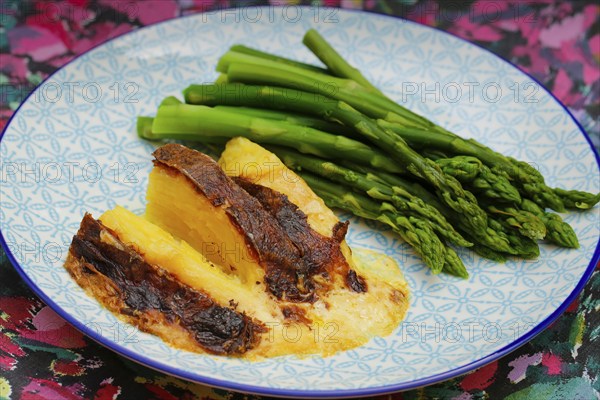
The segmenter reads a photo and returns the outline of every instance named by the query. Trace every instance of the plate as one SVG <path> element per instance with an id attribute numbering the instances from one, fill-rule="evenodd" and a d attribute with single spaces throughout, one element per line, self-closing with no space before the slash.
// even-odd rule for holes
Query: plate
<path id="1" fill-rule="evenodd" d="M 214 81 L 216 60 L 232 44 L 241 43 L 305 61 L 315 61 L 301 43 L 302 34 L 311 27 L 319 29 L 345 57 L 391 97 L 453 131 L 477 139 L 502 152 L 530 162 L 544 174 L 551 185 L 597 192 L 600 188 L 598 160 L 585 133 L 566 109 L 533 79 L 489 52 L 442 32 L 402 20 L 365 13 L 318 8 L 270 7 L 218 11 L 172 20 L 121 36 L 84 54 L 51 76 L 21 105 L 5 129 L 0 145 L 2 164 L 0 228 L 8 256 L 25 280 L 56 312 L 93 339 L 124 356 L 158 370 L 199 383 L 259 394 L 310 397 L 358 396 L 414 388 L 456 376 L 483 365 L 524 344 L 556 318 L 583 287 L 599 257 L 599 210 L 565 215 L 582 243 L 577 251 L 543 245 L 538 261 L 513 260 L 499 265 L 461 251 L 472 277 L 465 281 L 448 276 L 432 276 L 417 256 L 396 236 L 378 226 L 352 217 L 348 240 L 352 246 L 375 249 L 397 258 L 412 290 L 411 305 L 405 321 L 391 336 L 373 339 L 364 346 L 329 357 L 284 357 L 255 362 L 196 354 L 171 348 L 158 339 L 119 321 L 80 289 L 62 267 L 72 238 L 85 210 L 97 215 L 119 204 L 141 214 L 153 146 L 135 137 L 135 117 L 140 114 L 152 115 L 163 97 L 177 94 L 190 83 Z"/>

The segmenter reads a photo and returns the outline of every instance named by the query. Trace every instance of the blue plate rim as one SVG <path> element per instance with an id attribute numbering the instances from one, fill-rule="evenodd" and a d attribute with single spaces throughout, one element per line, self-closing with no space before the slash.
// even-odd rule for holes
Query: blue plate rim
<path id="1" fill-rule="evenodd" d="M 124 346 L 101 335 L 93 329 L 81 323 L 65 311 L 42 291 L 27 275 L 9 249 L 0 229 L 0 243 L 8 259 L 24 281 L 46 305 L 81 332 L 96 342 L 128 359 L 160 372 L 193 382 L 218 388 L 254 394 L 291 398 L 295 397 L 312 398 L 346 398 L 370 395 L 381 395 L 423 387 L 459 376 L 486 365 L 515 350 L 531 340 L 559 317 L 581 292 L 592 275 L 600 258 L 600 237 L 590 263 L 575 288 L 558 308 L 530 331 L 504 347 L 480 359 L 445 372 L 407 382 L 366 388 L 334 390 L 306 390 L 271 388 L 237 383 L 232 381 L 197 375 L 177 370 L 166 364 L 145 356 L 134 353 Z M 399 23 L 406 23 L 415 25 L 441 33 L 478 48 L 515 68 L 520 72 L 538 84 L 567 114 L 576 125 L 588 143 L 595 158 L 598 170 L 600 171 L 600 157 L 586 131 L 565 105 L 537 79 L 511 62 L 476 43 L 466 40 L 439 28 L 421 24 L 399 17 L 360 10 L 337 8 L 343 12 L 361 14 L 394 20 Z M 14 117 L 39 87 L 56 75 L 69 65 L 90 52 L 110 42 L 133 33 L 177 20 L 198 17 L 202 12 L 173 18 L 133 30 L 98 44 L 72 59 L 43 80 L 21 103 L 10 117 L 0 135 L 1 142 Z M 261 6 L 257 8 L 284 8 L 288 6 Z M 220 8 L 219 11 L 232 10 L 237 8 Z M 295 6 L 306 8 L 310 6 Z"/>

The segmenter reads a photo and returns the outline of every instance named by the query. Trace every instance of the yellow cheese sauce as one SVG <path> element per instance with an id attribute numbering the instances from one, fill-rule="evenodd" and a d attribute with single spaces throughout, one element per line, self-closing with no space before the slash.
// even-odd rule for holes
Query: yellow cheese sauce
<path id="1" fill-rule="evenodd" d="M 408 306 L 408 286 L 396 262 L 390 257 L 366 249 L 354 249 L 353 254 L 354 268 L 367 281 L 368 289 L 367 293 L 356 293 L 344 288 L 334 289 L 312 304 L 303 304 L 299 306 L 306 310 L 310 323 L 273 321 L 266 336 L 260 346 L 249 353 L 247 357 L 267 357 L 287 355 L 305 356 L 315 354 L 327 356 L 363 345 L 376 336 L 384 337 L 392 333 L 405 316 Z"/>

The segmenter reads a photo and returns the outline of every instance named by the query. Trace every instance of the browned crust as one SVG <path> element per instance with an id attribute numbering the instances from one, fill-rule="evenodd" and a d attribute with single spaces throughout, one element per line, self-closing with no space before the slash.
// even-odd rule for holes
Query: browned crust
<path id="1" fill-rule="evenodd" d="M 83 218 L 78 233 L 73 239 L 65 267 L 81 287 L 93 295 L 111 311 L 118 314 L 127 321 L 138 326 L 142 330 L 151 332 L 180 347 L 198 351 L 202 350 L 216 354 L 236 355 L 244 353 L 257 345 L 264 330 L 264 325 L 229 307 L 217 304 L 205 293 L 179 282 L 172 274 L 160 267 L 148 264 L 134 249 L 121 242 L 115 233 L 87 214 Z"/>
<path id="2" fill-rule="evenodd" d="M 342 252 L 340 246 L 345 237 L 348 227 L 348 222 L 338 222 L 333 228 L 331 237 L 324 236 L 312 229 L 308 222 L 306 214 L 290 201 L 286 195 L 267 187 L 255 184 L 241 177 L 235 177 L 234 181 L 259 201 L 264 208 L 274 217 L 292 241 L 301 251 L 303 261 L 298 273 L 305 285 L 315 287 L 314 278 L 318 274 L 327 279 L 319 281 L 326 283 L 332 283 L 331 277 L 337 275 L 342 276 L 347 287 L 356 292 L 367 292 L 366 281 L 351 269 L 346 258 Z M 330 288 L 324 286 L 324 291 Z"/>
<path id="3" fill-rule="evenodd" d="M 231 222 L 245 239 L 245 243 L 265 272 L 265 282 L 270 293 L 281 299 L 298 302 L 311 302 L 315 300 L 314 288 L 304 279 L 305 271 L 305 261 L 302 256 L 302 251 L 283 229 L 278 222 L 261 204 L 257 199 L 250 195 L 225 174 L 216 162 L 206 155 L 178 144 L 166 144 L 153 153 L 155 166 L 185 176 L 198 192 L 207 198 L 214 207 L 222 207 Z"/>
<path id="4" fill-rule="evenodd" d="M 348 270 L 345 280 L 346 285 L 351 289 L 356 292 L 367 292 L 367 284 L 363 277 L 358 275 L 354 270 Z"/>

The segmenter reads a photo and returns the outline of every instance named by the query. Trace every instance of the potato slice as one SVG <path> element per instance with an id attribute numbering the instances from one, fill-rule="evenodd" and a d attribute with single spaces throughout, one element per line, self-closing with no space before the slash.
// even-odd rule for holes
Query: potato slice
<path id="1" fill-rule="evenodd" d="M 218 161 L 220 166 L 226 174 L 232 177 L 241 177 L 255 184 L 270 188 L 286 195 L 291 202 L 296 205 L 307 216 L 308 222 L 315 231 L 325 236 L 331 236 L 333 228 L 340 221 L 325 204 L 322 199 L 313 192 L 303 179 L 286 167 L 278 157 L 261 146 L 242 137 L 238 137 L 228 141 L 225 149 Z"/>
<path id="2" fill-rule="evenodd" d="M 226 147 L 218 161 L 222 169 L 230 176 L 243 178 L 255 184 L 267 187 L 283 194 L 305 214 L 311 228 L 322 235 L 330 238 L 335 227 L 340 222 L 332 210 L 327 207 L 322 199 L 313 192 L 303 179 L 289 169 L 285 165 L 276 155 L 257 144 L 245 138 L 238 137 L 228 141 Z M 340 244 L 340 249 L 353 270 L 352 252 L 344 239 Z"/>
<path id="3" fill-rule="evenodd" d="M 136 215 L 122 207 L 118 206 L 112 210 L 107 211 L 100 217 L 100 221 L 107 227 L 114 231 L 124 242 L 132 245 L 143 253 L 145 261 L 155 265 L 159 265 L 185 284 L 204 291 L 220 304 L 236 303 L 238 310 L 263 321 L 268 321 L 281 316 L 281 311 L 269 298 L 267 292 L 252 290 L 241 283 L 239 277 L 223 272 L 221 268 L 208 260 L 205 256 L 193 249 L 187 242 L 177 240 L 170 234 L 158 226 L 143 218 Z"/>
<path id="4" fill-rule="evenodd" d="M 408 307 L 408 286 L 396 262 L 389 257 L 369 250 L 354 250 L 356 254 L 352 253 L 345 241 L 340 241 L 339 246 L 350 269 L 363 277 L 367 287 L 367 292 L 357 292 L 342 286 L 335 286 L 320 295 L 316 303 L 297 305 L 304 310 L 306 318 L 318 326 L 330 328 L 329 333 L 308 346 L 325 354 L 329 354 L 363 344 L 373 337 L 389 335 L 404 317 Z M 340 221 L 335 215 L 301 178 L 288 168 L 272 153 L 260 146 L 244 138 L 234 138 L 229 141 L 219 160 L 219 164 L 228 175 L 268 188 L 284 195 L 304 213 L 311 228 L 325 237 L 332 237 Z M 289 349 L 289 344 L 280 344 Z"/>
<path id="5" fill-rule="evenodd" d="M 274 217 L 265 210 L 257 200 L 232 181 L 211 158 L 199 152 L 177 144 L 168 144 L 154 151 L 155 161 L 148 185 L 146 218 L 187 242 L 216 264 L 226 266 L 225 271 L 238 276 L 246 286 L 266 285 L 268 291 L 276 297 L 293 301 L 310 301 L 314 294 L 313 288 L 307 285 L 308 281 L 302 280 L 299 271 L 306 266 L 299 249 L 282 229 Z"/>
<path id="6" fill-rule="evenodd" d="M 194 286 L 188 285 L 162 266 L 151 263 L 139 252 L 138 247 L 126 242 L 115 232 L 86 214 L 70 247 L 65 267 L 82 288 L 96 297 L 103 305 L 123 319 L 146 331 L 156 334 L 166 341 L 182 348 L 225 355 L 240 355 L 255 347 L 267 329 L 263 324 L 241 312 L 229 302 L 220 303 L 204 290 L 208 285 Z M 139 223 L 142 219 L 127 212 L 120 212 L 129 220 L 128 231 L 134 231 L 136 227 L 150 223 Z M 183 258 L 191 253 L 184 250 L 177 255 Z M 169 259 L 165 266 L 176 264 Z M 191 274 L 184 279 L 192 282 L 197 279 L 187 279 Z M 237 293 L 236 297 L 243 297 L 243 293 Z"/>

